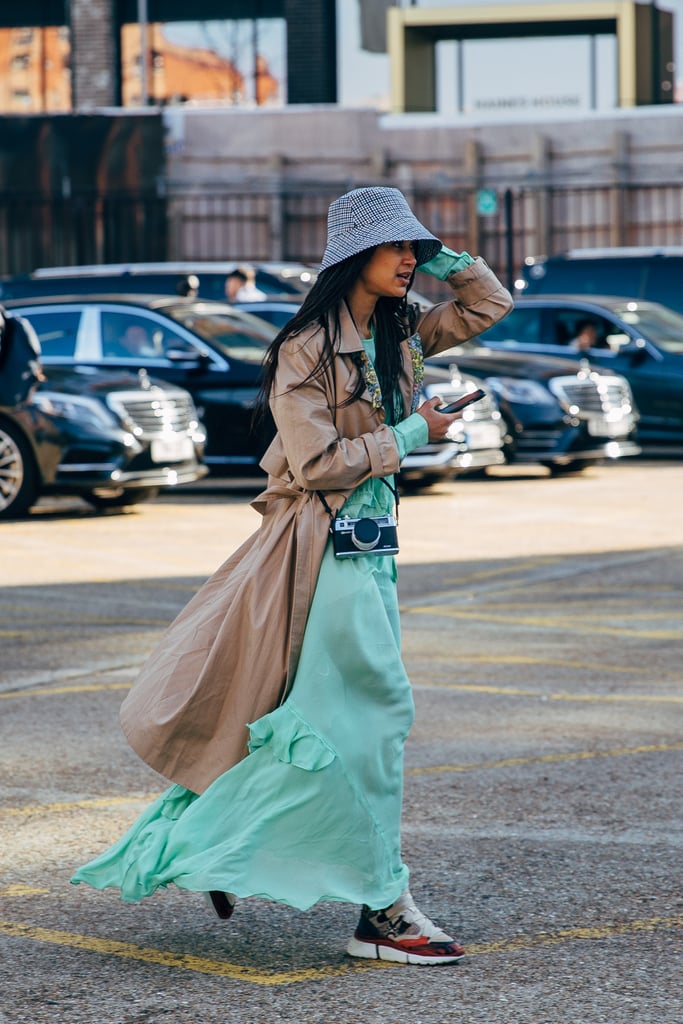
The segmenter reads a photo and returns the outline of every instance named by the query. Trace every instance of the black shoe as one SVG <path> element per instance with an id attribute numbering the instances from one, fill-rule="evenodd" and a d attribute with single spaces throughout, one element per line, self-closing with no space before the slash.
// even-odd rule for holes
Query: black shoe
<path id="1" fill-rule="evenodd" d="M 205 893 L 205 897 L 214 910 L 217 916 L 222 920 L 228 920 L 232 915 L 236 902 L 236 897 L 231 893 L 227 893 L 220 891 L 210 891 Z"/>

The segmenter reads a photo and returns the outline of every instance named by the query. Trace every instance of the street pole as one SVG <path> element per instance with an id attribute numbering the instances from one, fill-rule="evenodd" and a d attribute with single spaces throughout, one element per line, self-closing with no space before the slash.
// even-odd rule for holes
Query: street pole
<path id="1" fill-rule="evenodd" d="M 260 105 L 259 92 L 259 69 L 258 50 L 259 46 L 258 37 L 258 20 L 253 18 L 252 25 L 252 53 L 254 99 L 256 107 Z"/>
<path id="2" fill-rule="evenodd" d="M 506 278 L 508 291 L 513 292 L 514 288 L 515 275 L 514 260 L 514 234 L 513 211 L 513 194 L 512 189 L 506 188 L 504 196 L 505 242 L 505 252 Z"/>
<path id="3" fill-rule="evenodd" d="M 137 0 L 137 9 L 138 21 L 140 29 L 140 80 L 141 102 L 141 106 L 147 106 L 148 102 L 148 11 L 147 0 Z"/>

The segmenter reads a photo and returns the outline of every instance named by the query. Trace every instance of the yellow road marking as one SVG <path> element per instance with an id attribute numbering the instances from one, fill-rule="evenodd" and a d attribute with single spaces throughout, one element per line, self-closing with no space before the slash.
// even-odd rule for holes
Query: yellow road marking
<path id="1" fill-rule="evenodd" d="M 10 937 L 79 949 L 84 951 L 193 972 L 224 977 L 263 986 L 277 986 L 310 981 L 319 981 L 365 970 L 395 967 L 400 965 L 377 961 L 356 961 L 352 963 L 281 972 L 270 972 L 242 966 L 234 963 L 105 939 L 10 922 L 0 921 L 0 932 Z M 665 930 L 675 930 L 683 927 L 683 914 L 639 920 L 608 922 L 600 926 L 569 928 L 553 933 L 542 933 L 532 936 L 523 936 L 472 945 L 468 949 L 469 957 L 513 952 L 559 945 L 577 941 L 604 941 L 616 936 L 628 936 Z"/>
<path id="2" fill-rule="evenodd" d="M 74 810 L 107 809 L 118 806 L 139 802 L 152 803 L 161 793 L 148 794 L 127 795 L 119 797 L 96 798 L 69 802 L 58 802 L 41 805 L 30 805 L 14 808 L 0 808 L 0 817 L 25 817 L 33 815 L 42 815 L 46 813 L 60 813 Z"/>
<path id="3" fill-rule="evenodd" d="M 569 668 L 588 671 L 601 671 L 608 672 L 642 674 L 644 669 L 640 666 L 627 666 L 538 657 L 525 655 L 503 655 L 463 654 L 458 651 L 456 659 L 458 663 L 466 663 L 501 665 L 542 665 Z M 453 666 L 454 656 L 441 656 L 426 652 L 422 657 L 427 657 L 430 664 L 445 663 Z M 409 638 L 408 643 L 403 645 L 404 656 L 416 658 L 421 656 L 421 652 L 416 649 L 410 651 Z"/>
<path id="4" fill-rule="evenodd" d="M 507 584 L 507 578 L 529 570 L 533 571 L 550 566 L 561 566 L 569 560 L 564 556 L 540 556 L 505 566 L 494 566 L 488 569 L 475 570 L 452 577 L 443 577 L 440 588 L 432 593 L 440 596 L 447 587 L 451 587 L 459 593 L 467 584 L 488 579 L 500 579 Z M 526 594 L 531 586 L 537 594 L 544 588 L 555 591 L 558 583 L 557 579 L 544 577 L 537 579 L 526 577 L 512 581 L 512 588 L 524 589 Z M 675 592 L 677 588 L 673 585 L 656 583 L 640 583 L 638 589 L 660 592 Z M 595 566 L 585 565 L 577 573 L 572 572 L 571 577 L 590 575 L 595 572 Z M 629 594 L 623 594 L 623 600 L 629 600 Z M 510 591 L 510 586 L 506 585 L 506 590 Z M 640 557 L 635 561 L 642 561 Z"/>
<path id="5" fill-rule="evenodd" d="M 683 630 L 652 630 L 638 629 L 632 626 L 624 627 L 600 626 L 590 619 L 582 620 L 573 619 L 569 616 L 555 617 L 543 616 L 505 615 L 489 613 L 477 610 L 467 610 L 449 605 L 434 605 L 408 608 L 402 609 L 404 613 L 435 616 L 497 623 L 502 626 L 511 625 L 522 625 L 546 629 L 566 629 L 570 626 L 575 633 L 602 634 L 616 636 L 628 636 L 632 638 L 677 640 L 683 639 Z"/>
<path id="6" fill-rule="evenodd" d="M 78 622 L 79 627 L 100 626 L 155 628 L 165 629 L 169 624 L 170 619 L 161 620 L 155 619 L 148 620 L 129 616 L 120 617 L 88 615 L 79 613 Z M 22 628 L 16 627 L 14 633 L 19 636 L 26 635 L 34 637 L 37 628 L 55 631 L 61 629 L 71 629 L 74 625 L 74 618 L 55 613 L 51 615 L 42 613 L 38 614 L 32 608 L 30 625 Z"/>
<path id="7" fill-rule="evenodd" d="M 128 943 L 9 922 L 0 921 L 0 933 L 13 937 L 74 948 L 101 954 L 204 974 L 215 975 L 264 986 L 283 985 L 343 976 L 350 972 L 392 966 L 382 962 L 374 961 L 281 972 L 270 972 L 247 967 L 225 961 L 213 960 L 189 954 L 162 950 Z"/>
<path id="8" fill-rule="evenodd" d="M 600 926 L 563 929 L 555 933 L 540 933 L 535 936 L 518 936 L 511 939 L 504 939 L 494 942 L 466 947 L 469 955 L 493 954 L 499 952 L 506 953 L 528 949 L 558 945 L 573 941 L 598 941 L 621 935 L 631 935 L 683 928 L 683 914 L 666 917 L 656 917 L 638 920 L 609 922 Z"/>
<path id="9" fill-rule="evenodd" d="M 559 701 L 597 703 L 660 703 L 664 704 L 671 703 L 676 704 L 683 703 L 683 696 L 640 694 L 584 694 L 563 692 L 553 693 L 546 693 L 541 691 L 518 688 L 479 684 L 461 684 L 442 682 L 431 679 L 427 680 L 412 679 L 412 685 L 417 688 L 428 688 L 432 687 L 459 691 L 492 694 L 513 697 L 530 697 L 546 701 Z"/>
<path id="10" fill-rule="evenodd" d="M 19 884 L 15 884 L 0 890 L 0 897 L 20 897 L 38 895 L 49 895 L 50 891 L 49 889 L 34 888 L 29 886 Z"/>
<path id="11" fill-rule="evenodd" d="M 603 751 L 582 751 L 502 759 L 459 765 L 437 765 L 408 769 L 405 774 L 409 776 L 442 773 L 462 773 L 494 768 L 514 767 L 533 764 L 546 764 L 606 758 L 630 756 L 651 753 L 662 753 L 683 750 L 683 742 L 671 744 L 645 745 L 633 748 L 614 748 Z"/>
<path id="12" fill-rule="evenodd" d="M 195 583 L 172 582 L 164 578 L 131 580 L 127 578 L 116 579 L 106 578 L 93 578 L 88 580 L 52 582 L 40 581 L 24 584 L 9 584 L 4 593 L 9 594 L 10 587 L 29 587 L 38 589 L 46 585 L 71 587 L 76 583 L 86 583 L 93 586 L 105 586 L 108 590 L 113 586 L 120 586 L 128 590 L 133 586 L 137 589 L 145 588 L 158 590 L 195 591 L 201 586 L 206 576 Z M 4 601 L 0 595 L 0 608 L 5 604 L 13 610 L 35 612 L 35 607 L 29 604 L 24 606 L 11 602 L 11 598 Z"/>
<path id="13" fill-rule="evenodd" d="M 10 699 L 59 695 L 73 693 L 121 690 L 130 690 L 130 682 L 121 683 L 83 684 L 77 684 L 53 687 L 35 687 L 25 690 L 0 693 L 0 699 Z"/>
<path id="14" fill-rule="evenodd" d="M 595 611 L 576 611 L 563 605 L 561 618 L 572 622 L 593 621 L 597 618 L 604 620 L 617 616 L 628 621 L 634 621 L 642 619 L 653 620 L 677 616 L 677 611 L 669 601 L 658 609 L 655 602 L 650 598 L 648 607 L 644 608 L 640 598 L 623 598 L 623 604 L 611 597 L 603 600 L 595 598 L 598 605 Z M 494 613 L 498 611 L 520 613 L 519 601 L 503 602 L 496 601 L 490 603 L 482 602 L 481 606 Z M 542 598 L 528 604 L 529 609 L 539 605 L 542 611 L 550 606 L 548 601 Z"/>
<path id="15" fill-rule="evenodd" d="M 537 690 L 484 684 L 465 684 L 413 677 L 412 684 L 416 689 L 434 687 L 459 691 L 489 694 L 511 697 L 530 697 L 538 700 L 597 703 L 683 703 L 683 696 L 669 695 L 612 693 L 606 694 L 561 692 L 549 693 Z M 131 683 L 127 682 L 80 684 L 44 687 L 34 687 L 24 690 L 0 693 L 0 700 L 18 699 L 92 692 L 129 690 Z M 631 669 L 626 667 L 594 665 L 570 662 L 554 662 L 543 659 L 505 658 L 500 659 L 490 658 L 481 659 L 495 663 L 507 661 L 511 662 L 547 664 L 576 668 L 642 672 L 641 668 Z M 464 661 L 475 660 L 470 658 L 457 658 Z"/>
<path id="16" fill-rule="evenodd" d="M 482 570 L 474 570 L 464 575 L 448 578 L 444 578 L 438 592 L 442 593 L 445 586 L 452 585 L 460 589 L 463 585 L 471 582 L 494 578 L 504 578 L 517 573 L 535 569 L 548 565 L 558 564 L 562 559 L 549 556 L 544 558 L 533 559 L 517 563 L 513 565 Z M 520 585 L 528 585 L 529 580 L 520 580 Z"/>
<path id="17" fill-rule="evenodd" d="M 644 609 L 637 600 L 631 597 L 616 605 L 613 598 L 600 602 L 596 612 L 581 612 L 564 610 L 549 620 L 578 624 L 585 622 L 593 623 L 598 619 L 603 621 L 616 617 L 626 622 L 677 618 L 677 612 L 668 602 L 659 609 L 654 608 Z M 401 611 L 405 613 L 435 613 L 441 615 L 450 613 L 473 617 L 481 615 L 490 615 L 502 621 L 515 621 L 521 614 L 519 601 L 499 601 L 491 602 L 483 600 L 476 605 L 460 603 L 420 603 L 401 605 Z M 522 620 L 531 616 L 532 621 L 546 621 L 546 610 L 558 604 L 555 600 L 545 601 L 540 597 L 532 602 L 526 602 L 525 607 L 529 610 L 522 615 Z M 536 608 L 540 608 L 539 617 L 534 614 Z"/>

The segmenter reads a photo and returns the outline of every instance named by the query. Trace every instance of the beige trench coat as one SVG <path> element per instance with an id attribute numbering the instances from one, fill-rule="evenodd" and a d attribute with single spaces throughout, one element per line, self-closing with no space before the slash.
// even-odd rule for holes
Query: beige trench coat
<path id="1" fill-rule="evenodd" d="M 340 354 L 324 377 L 292 391 L 317 363 L 322 339 L 322 329 L 314 326 L 289 339 L 281 348 L 271 408 L 278 432 L 260 464 L 268 474 L 268 487 L 252 504 L 263 517 L 259 529 L 218 569 L 173 622 L 144 666 L 121 708 L 121 724 L 131 746 L 143 760 L 165 777 L 198 794 L 247 754 L 248 725 L 283 702 L 295 672 L 307 617 L 329 531 L 329 519 L 316 492 L 322 490 L 331 508 L 338 509 L 357 486 L 367 478 L 391 475 L 399 469 L 399 454 L 394 433 L 384 422 L 384 411 L 373 409 L 369 394 L 343 408 L 337 408 L 354 389 L 358 371 L 350 356 L 363 348 L 350 316 L 343 306 Z M 481 259 L 449 279 L 455 300 L 434 306 L 421 316 L 417 326 L 425 357 L 468 339 L 502 318 L 513 306 L 509 294 Z M 411 411 L 413 368 L 407 341 L 403 343 L 403 373 L 400 384 L 406 416 Z"/>

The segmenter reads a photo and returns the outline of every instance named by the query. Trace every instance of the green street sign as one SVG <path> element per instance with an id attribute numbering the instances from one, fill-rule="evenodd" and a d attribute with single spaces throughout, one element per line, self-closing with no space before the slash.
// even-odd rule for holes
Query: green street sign
<path id="1" fill-rule="evenodd" d="M 476 196 L 476 206 L 478 215 L 493 215 L 497 213 L 498 207 L 498 201 L 497 192 L 492 189 L 478 189 Z"/>

